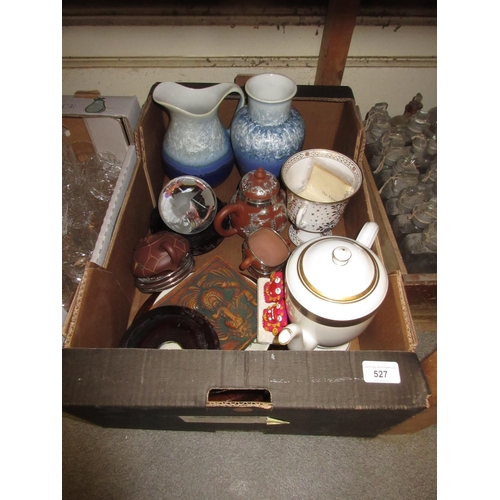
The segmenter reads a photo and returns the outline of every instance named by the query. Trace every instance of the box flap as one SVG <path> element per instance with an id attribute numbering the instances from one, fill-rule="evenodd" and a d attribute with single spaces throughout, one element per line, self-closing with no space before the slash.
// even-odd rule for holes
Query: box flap
<path id="1" fill-rule="evenodd" d="M 141 109 L 137 97 L 133 96 L 106 96 L 102 97 L 106 108 L 98 113 L 85 111 L 93 103 L 95 99 L 86 97 L 62 96 L 62 116 L 77 116 L 86 118 L 97 117 L 101 117 L 120 118 L 123 124 L 127 144 L 131 145 L 135 143 L 134 133 L 140 116 Z"/>

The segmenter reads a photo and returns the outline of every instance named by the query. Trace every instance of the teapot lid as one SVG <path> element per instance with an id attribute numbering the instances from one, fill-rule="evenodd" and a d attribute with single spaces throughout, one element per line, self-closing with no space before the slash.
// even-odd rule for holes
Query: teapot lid
<path id="1" fill-rule="evenodd" d="M 322 299 L 330 302 L 343 303 L 355 302 L 364 298 L 376 288 L 379 280 L 379 268 L 372 254 L 356 241 L 338 236 L 318 239 L 311 243 L 301 254 L 297 263 L 298 276 L 303 286 L 313 294 Z"/>
<path id="2" fill-rule="evenodd" d="M 240 195 L 246 199 L 253 201 L 264 201 L 268 200 L 277 194 L 280 189 L 280 185 L 276 176 L 260 167 L 259 166 L 256 170 L 249 172 L 243 176 L 240 182 Z"/>

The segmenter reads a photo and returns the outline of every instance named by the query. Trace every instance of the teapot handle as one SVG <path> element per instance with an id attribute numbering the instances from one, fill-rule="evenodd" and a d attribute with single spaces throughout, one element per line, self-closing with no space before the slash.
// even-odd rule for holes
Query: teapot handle
<path id="1" fill-rule="evenodd" d="M 368 248 L 371 248 L 377 236 L 379 229 L 378 223 L 372 222 L 367 222 L 363 227 L 355 240 Z"/>
<path id="2" fill-rule="evenodd" d="M 214 227 L 218 234 L 224 237 L 228 237 L 233 235 L 237 233 L 237 229 L 233 227 L 226 229 L 222 226 L 222 223 L 226 217 L 233 213 L 243 211 L 243 206 L 236 204 L 230 204 L 223 207 L 217 214 L 214 220 Z"/>

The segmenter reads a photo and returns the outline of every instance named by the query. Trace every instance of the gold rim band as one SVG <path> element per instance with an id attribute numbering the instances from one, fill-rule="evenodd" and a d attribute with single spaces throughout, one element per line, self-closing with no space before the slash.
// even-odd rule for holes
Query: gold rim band
<path id="1" fill-rule="evenodd" d="M 347 327 L 356 325 L 361 323 L 367 320 L 374 314 L 373 312 L 363 317 L 352 320 L 334 320 L 325 318 L 314 314 L 304 308 L 295 298 L 290 292 L 291 291 L 287 290 L 287 298 L 300 313 L 305 317 L 314 322 L 325 326 L 336 327 Z"/>
<path id="2" fill-rule="evenodd" d="M 375 271 L 373 278 L 371 282 L 366 289 L 356 295 L 345 297 L 341 299 L 335 299 L 328 297 L 322 292 L 312 285 L 305 275 L 303 267 L 303 259 L 307 249 L 306 247 L 299 257 L 297 264 L 299 278 L 303 285 L 314 295 L 323 300 L 334 303 L 348 303 L 355 302 L 364 298 L 372 292 L 378 284 L 379 278 L 379 269 L 375 260 L 371 254 L 367 253 L 373 263 Z M 346 238 L 336 237 L 338 239 L 343 239 L 352 243 L 353 241 Z M 315 243 L 313 241 L 309 246 Z"/>

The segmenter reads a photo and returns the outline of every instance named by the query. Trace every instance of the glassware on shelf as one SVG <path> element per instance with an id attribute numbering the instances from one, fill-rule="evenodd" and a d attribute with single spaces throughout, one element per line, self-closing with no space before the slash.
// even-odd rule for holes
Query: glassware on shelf
<path id="1" fill-rule="evenodd" d="M 405 247 L 403 258 L 413 259 L 407 272 L 436 272 L 437 250 L 437 242 L 434 254 L 430 250 L 437 237 L 437 106 L 427 111 L 423 109 L 421 94 L 417 94 L 406 106 L 403 115 L 389 117 L 389 129 L 387 125 L 388 118 L 387 103 L 378 103 L 372 107 L 366 117 L 365 128 L 367 135 L 367 155 L 368 163 L 401 251 L 404 239 L 407 245 L 411 243 L 409 248 Z M 424 245 L 426 249 L 426 258 L 429 262 L 429 255 L 434 255 L 429 265 L 415 265 L 413 256 L 415 245 Z"/>
<path id="2" fill-rule="evenodd" d="M 388 102 L 380 102 L 373 105 L 368 112 L 365 117 L 365 129 L 369 128 L 373 120 L 377 116 L 382 116 L 386 117 L 390 119 L 388 112 Z"/>
<path id="3" fill-rule="evenodd" d="M 418 134 L 413 137 L 412 142 L 410 148 L 412 157 L 413 157 L 416 166 L 420 171 L 420 167 L 424 160 L 425 152 L 427 147 L 428 139 L 424 134 Z"/>
<path id="4" fill-rule="evenodd" d="M 101 201 L 109 201 L 112 195 L 119 175 L 121 170 L 121 163 L 117 161 L 116 156 L 109 152 L 99 152 L 92 156 L 83 166 L 87 171 L 86 174 L 90 180 L 89 191 L 94 197 Z"/>
<path id="5" fill-rule="evenodd" d="M 429 130 L 430 124 L 427 111 L 422 109 L 418 111 L 411 117 L 406 125 L 404 133 L 407 141 L 407 145 L 410 145 L 412 140 L 415 136 L 420 134 L 425 133 L 429 134 Z"/>
<path id="6" fill-rule="evenodd" d="M 419 175 L 419 183 L 425 187 L 426 191 L 426 197 L 430 199 L 431 198 L 437 196 L 437 161 L 430 165 L 425 173 Z"/>
<path id="7" fill-rule="evenodd" d="M 414 158 L 410 156 L 403 156 L 396 161 L 391 170 L 391 175 L 378 191 L 383 199 L 387 199 L 397 197 L 404 188 L 418 184 L 418 178 L 419 172 L 415 165 Z"/>
<path id="8" fill-rule="evenodd" d="M 437 220 L 430 224 L 420 233 L 415 233 L 406 235 L 401 244 L 402 255 L 409 273 L 433 273 L 437 272 Z"/>
<path id="9" fill-rule="evenodd" d="M 380 156 L 383 150 L 382 138 L 386 133 L 390 131 L 390 127 L 388 119 L 381 120 L 377 118 L 366 131 L 366 137 L 365 154 L 369 163 L 375 157 Z"/>
<path id="10" fill-rule="evenodd" d="M 91 258 L 108 206 L 111 197 L 121 170 L 121 164 L 112 153 L 96 153 L 89 155 L 81 156 L 80 161 L 74 153 L 74 146 L 63 140 L 62 150 L 62 302 L 65 309 L 69 307 L 71 300 L 82 277 L 86 264 Z M 68 136 L 68 132 L 63 128 L 63 137 Z"/>
<path id="11" fill-rule="evenodd" d="M 409 103 L 405 107 L 403 115 L 399 115 L 392 118 L 390 123 L 392 127 L 404 126 L 414 114 L 418 111 L 423 108 L 422 99 L 422 95 L 418 92 Z"/>
<path id="12" fill-rule="evenodd" d="M 422 232 L 428 225 L 437 220 L 437 201 L 433 200 L 425 201 L 416 205 L 411 213 L 398 215 L 394 220 L 392 226 L 396 239 L 400 239 L 403 236 L 409 234 Z"/>
<path id="13" fill-rule="evenodd" d="M 390 130 L 386 130 L 380 139 L 379 147 L 376 152 L 369 160 L 370 169 L 376 173 L 382 168 L 388 154 L 393 151 L 399 151 L 405 148 L 405 139 L 401 133 Z M 394 160 L 405 154 L 402 150 L 400 155 L 399 153 Z M 389 162 L 390 160 L 390 154 L 389 156 Z"/>
<path id="14" fill-rule="evenodd" d="M 401 190 L 398 197 L 390 198 L 387 200 L 385 205 L 386 211 L 389 216 L 394 216 L 402 214 L 410 214 L 416 205 L 425 201 L 426 189 L 424 185 L 418 184 L 413 186 L 409 186 Z"/>
<path id="15" fill-rule="evenodd" d="M 393 174 L 393 168 L 397 161 L 403 157 L 408 154 L 408 149 L 401 147 L 394 147 L 390 148 L 381 156 L 377 166 L 373 171 L 374 178 L 377 186 L 379 189 Z"/>
<path id="16" fill-rule="evenodd" d="M 428 169 L 433 163 L 437 163 L 437 140 L 436 136 L 432 136 L 432 137 L 428 139 L 426 147 L 423 155 L 422 160 L 418 166 L 421 173 L 425 173 Z"/>
<path id="17" fill-rule="evenodd" d="M 430 125 L 429 127 L 431 132 L 436 135 L 437 133 L 437 107 L 434 107 L 430 109 L 429 108 L 428 115 Z"/>

